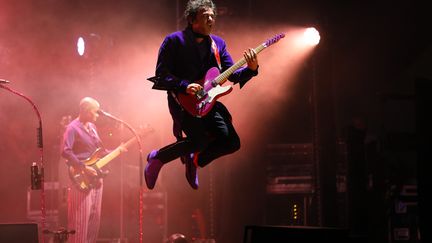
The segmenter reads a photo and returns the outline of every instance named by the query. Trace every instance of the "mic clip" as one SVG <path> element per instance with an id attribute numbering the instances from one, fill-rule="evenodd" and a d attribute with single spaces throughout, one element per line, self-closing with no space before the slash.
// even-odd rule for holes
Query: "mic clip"
<path id="1" fill-rule="evenodd" d="M 103 116 L 107 117 L 116 121 L 122 122 L 122 120 L 111 114 L 101 109 L 100 109 L 96 112 L 100 115 L 104 115 Z"/>
<path id="2" fill-rule="evenodd" d="M 44 168 L 39 168 L 36 162 L 33 162 L 31 168 L 31 189 L 34 190 L 40 190 L 42 187 L 43 169 Z"/>

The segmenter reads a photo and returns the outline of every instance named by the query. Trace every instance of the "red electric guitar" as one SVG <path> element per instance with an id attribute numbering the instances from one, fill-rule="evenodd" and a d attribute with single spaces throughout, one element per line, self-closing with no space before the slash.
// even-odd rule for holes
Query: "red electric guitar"
<path id="1" fill-rule="evenodd" d="M 237 62 L 232 66 L 222 73 L 220 74 L 218 68 L 214 67 L 208 70 L 204 78 L 204 79 L 194 82 L 201 85 L 203 89 L 194 95 L 180 93 L 176 95 L 179 101 L 179 102 L 184 109 L 192 115 L 196 117 L 202 117 L 206 115 L 212 108 L 219 97 L 226 95 L 232 91 L 232 85 L 221 86 L 228 78 L 228 77 L 247 62 L 244 57 Z M 254 49 L 257 54 L 266 48 L 275 43 L 286 36 L 283 34 L 279 34 L 263 43 Z"/>

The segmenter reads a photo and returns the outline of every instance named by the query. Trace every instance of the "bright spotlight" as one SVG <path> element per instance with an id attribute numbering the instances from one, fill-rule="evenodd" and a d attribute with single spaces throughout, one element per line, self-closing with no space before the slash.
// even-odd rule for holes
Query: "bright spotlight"
<path id="1" fill-rule="evenodd" d="M 320 36 L 318 31 L 315 28 L 311 27 L 309 28 L 307 28 L 304 33 L 304 42 L 309 45 L 313 46 L 318 44 L 320 40 Z"/>
<path id="2" fill-rule="evenodd" d="M 83 56 L 85 52 L 85 43 L 83 37 L 79 37 L 77 41 L 77 51 L 80 56 Z"/>

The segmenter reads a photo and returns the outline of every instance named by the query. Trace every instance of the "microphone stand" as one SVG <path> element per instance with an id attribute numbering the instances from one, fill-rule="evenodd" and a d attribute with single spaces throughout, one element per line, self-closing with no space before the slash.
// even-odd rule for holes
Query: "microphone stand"
<path id="1" fill-rule="evenodd" d="M 31 99 L 24 95 L 0 83 L 0 88 L 10 91 L 10 92 L 23 98 L 29 102 L 32 106 L 38 118 L 39 123 L 39 127 L 37 129 L 37 145 L 39 149 L 40 158 L 39 167 L 35 161 L 31 167 L 31 190 L 41 190 L 41 229 L 45 229 L 46 218 L 45 199 L 44 182 L 43 149 L 42 123 L 41 115 L 40 115 L 39 111 L 34 103 Z M 44 238 L 42 237 L 42 243 L 44 242 Z"/>
<path id="2" fill-rule="evenodd" d="M 129 124 L 122 120 L 110 114 L 100 110 L 100 114 L 101 114 L 126 126 L 134 135 L 136 137 L 139 148 L 140 160 L 139 169 L 140 173 L 139 176 L 140 180 L 139 181 L 140 185 L 139 202 L 139 237 L 140 241 L 138 242 L 142 243 L 143 241 L 143 188 L 143 181 L 141 173 L 142 172 L 144 167 L 143 162 L 142 146 L 140 137 L 139 136 L 135 130 Z"/>
<path id="3" fill-rule="evenodd" d="M 124 125 L 133 133 L 137 140 L 137 142 L 139 146 L 140 159 L 141 165 L 139 166 L 142 166 L 143 159 L 142 152 L 142 147 L 141 140 L 138 134 L 135 129 L 126 122 L 104 111 L 99 113 L 101 114 Z M 140 178 L 140 185 L 143 185 L 143 181 L 141 175 Z"/>

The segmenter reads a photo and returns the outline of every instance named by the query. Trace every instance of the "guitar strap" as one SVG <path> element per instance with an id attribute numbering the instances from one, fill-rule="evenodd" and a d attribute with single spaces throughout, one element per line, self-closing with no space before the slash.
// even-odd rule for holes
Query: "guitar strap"
<path id="1" fill-rule="evenodd" d="M 219 51 L 215 42 L 211 36 L 210 35 L 211 43 L 211 47 L 216 59 L 218 66 L 219 70 L 221 71 L 222 69 L 220 57 Z"/>
<path id="2" fill-rule="evenodd" d="M 91 123 L 89 129 L 89 131 L 90 135 L 96 139 L 98 143 L 101 148 L 105 149 L 104 143 L 103 142 L 99 136 L 97 131 L 95 125 Z"/>

